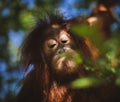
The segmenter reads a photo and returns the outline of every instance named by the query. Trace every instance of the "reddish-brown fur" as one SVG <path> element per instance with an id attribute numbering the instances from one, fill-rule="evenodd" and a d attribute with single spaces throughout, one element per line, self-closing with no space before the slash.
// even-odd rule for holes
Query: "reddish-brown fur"
<path id="1" fill-rule="evenodd" d="M 75 79 L 81 77 L 90 75 L 89 74 L 89 72 L 86 72 L 83 67 L 83 65 L 80 65 L 79 70 L 79 74 L 75 76 L 72 76 L 68 79 L 70 80 L 55 80 L 56 76 L 53 75 L 49 67 L 45 62 L 45 59 L 43 53 L 43 41 L 45 40 L 45 36 L 43 32 L 44 32 L 49 25 L 54 24 L 63 25 L 68 22 L 58 17 L 51 17 L 50 20 L 46 21 L 46 20 L 41 21 L 40 24 L 38 24 L 28 36 L 25 41 L 22 48 L 22 53 L 21 57 L 23 65 L 24 65 L 26 70 L 29 70 L 29 66 L 32 64 L 34 67 L 34 69 L 24 78 L 22 87 L 17 97 L 17 102 L 117 102 L 116 99 L 117 99 L 113 91 L 114 87 L 110 86 L 110 89 L 108 86 L 104 85 L 102 86 L 85 89 L 79 89 L 79 90 L 71 88 L 70 83 Z M 91 51 L 83 38 L 81 38 L 76 35 L 71 35 L 75 41 L 75 43 L 80 51 L 82 52 L 83 56 L 91 59 L 93 57 Z"/>

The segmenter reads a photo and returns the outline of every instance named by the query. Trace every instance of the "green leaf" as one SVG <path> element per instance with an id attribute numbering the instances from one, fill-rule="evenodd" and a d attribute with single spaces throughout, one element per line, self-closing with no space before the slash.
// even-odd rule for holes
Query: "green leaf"
<path id="1" fill-rule="evenodd" d="M 79 64 L 83 62 L 82 56 L 78 53 L 74 54 L 74 57 L 73 57 L 75 61 L 75 62 Z"/>
<path id="2" fill-rule="evenodd" d="M 116 84 L 116 85 L 120 86 L 120 77 L 118 77 L 115 82 Z"/>
<path id="3" fill-rule="evenodd" d="M 21 13 L 20 18 L 19 18 L 22 25 L 24 29 L 29 29 L 33 27 L 36 22 L 36 20 L 34 16 L 33 16 L 31 12 L 24 11 L 22 12 Z"/>
<path id="4" fill-rule="evenodd" d="M 64 57 L 64 55 L 67 59 L 71 59 L 71 57 L 74 61 L 75 59 L 75 62 L 79 64 L 83 62 L 83 60 L 79 52 L 77 50 L 77 53 L 71 54 L 63 52 L 59 54 L 59 57 Z"/>
<path id="5" fill-rule="evenodd" d="M 92 27 L 86 24 L 79 24 L 75 25 L 72 25 L 72 28 L 71 26 L 73 33 L 74 31 L 76 35 L 77 34 L 79 36 L 86 37 L 90 39 L 97 47 L 101 47 L 101 45 L 103 42 L 102 43 L 102 38 L 100 36 L 101 34 L 99 33 L 101 33 L 98 29 L 98 28 L 94 26 Z"/>
<path id="6" fill-rule="evenodd" d="M 84 77 L 79 79 L 78 79 L 72 82 L 71 85 L 72 88 L 88 88 L 95 85 L 98 85 L 100 82 L 97 78 L 93 77 Z"/>

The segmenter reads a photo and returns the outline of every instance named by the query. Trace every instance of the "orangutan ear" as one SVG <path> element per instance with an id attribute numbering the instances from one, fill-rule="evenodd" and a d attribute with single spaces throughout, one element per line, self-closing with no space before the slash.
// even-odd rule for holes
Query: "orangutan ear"
<path id="1" fill-rule="evenodd" d="M 70 23 L 64 23 L 63 26 L 67 31 L 70 29 Z"/>

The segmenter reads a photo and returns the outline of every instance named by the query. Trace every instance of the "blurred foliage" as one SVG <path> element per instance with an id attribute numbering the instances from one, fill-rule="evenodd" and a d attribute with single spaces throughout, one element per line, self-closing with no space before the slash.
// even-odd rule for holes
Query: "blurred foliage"
<path id="1" fill-rule="evenodd" d="M 76 51 L 78 52 L 74 54 L 74 56 L 70 54 L 63 52 L 62 51 L 59 55 L 59 57 L 64 57 L 64 55 L 67 59 L 71 59 L 71 58 L 77 62 L 79 64 L 81 64 L 83 61 L 82 57 L 80 53 L 80 51 Z"/>
<path id="2" fill-rule="evenodd" d="M 39 19 L 39 18 L 43 18 L 48 12 L 54 12 L 58 9 L 59 5 L 63 2 L 66 2 L 63 0 L 13 0 L 0 0 L 0 25 L 1 23 L 0 32 L 0 102 L 15 102 L 15 95 L 16 93 L 19 89 L 19 83 L 21 78 L 22 78 L 20 71 L 21 66 L 19 62 L 19 48 L 24 38 L 28 32 L 29 32 Z M 94 28 L 91 29 L 90 27 L 83 24 L 81 25 L 76 26 L 78 27 L 73 27 L 74 31 L 78 34 L 78 33 L 82 35 L 79 36 L 86 36 L 90 38 L 93 42 L 101 50 L 104 57 L 102 57 L 97 61 L 95 66 L 89 61 L 88 60 L 85 66 L 86 70 L 90 70 L 94 71 L 99 72 L 101 73 L 100 78 L 108 80 L 113 81 L 118 85 L 120 85 L 120 68 L 119 70 L 120 64 L 120 46 L 119 48 L 120 42 L 120 37 L 119 32 L 120 34 L 119 28 L 115 31 L 113 33 L 115 36 L 108 40 L 104 42 L 102 42 L 96 34 L 100 33 Z M 96 77 L 89 77 L 87 78 L 79 79 L 72 83 L 73 88 L 82 88 L 89 87 L 95 84 L 99 83 Z M 86 11 L 90 9 L 91 5 L 95 4 L 97 0 L 75 0 L 76 1 L 70 9 L 75 8 L 79 10 L 80 9 L 85 9 Z M 83 62 L 81 56 L 76 55 L 75 60 L 79 63 Z M 113 76 L 117 77 L 113 80 L 111 79 L 112 75 Z M 74 0 L 70 0 L 71 2 L 74 1 Z M 83 16 L 84 14 L 86 12 L 83 12 Z M 73 12 L 69 12 L 67 13 L 71 13 Z"/>
<path id="3" fill-rule="evenodd" d="M 76 80 L 72 82 L 71 86 L 74 88 L 88 88 L 92 86 L 95 86 L 100 84 L 101 81 L 102 84 L 101 80 L 99 81 L 97 78 L 93 77 L 83 77 L 85 78 L 81 78 Z"/>
<path id="4" fill-rule="evenodd" d="M 39 19 L 39 18 L 44 17 L 44 15 L 49 12 L 50 12 L 56 8 L 60 1 L 58 0 L 17 0 L 0 0 L 0 25 L 1 23 L 0 32 L 0 102 L 15 102 L 15 96 L 16 94 L 19 90 L 19 86 L 20 80 L 23 77 L 21 71 L 21 66 L 19 62 L 19 54 L 20 46 L 23 40 L 26 35 L 30 30 L 36 24 Z"/>
<path id="5" fill-rule="evenodd" d="M 96 27 L 94 26 L 92 27 L 87 24 L 82 23 L 77 25 L 76 24 L 72 26 L 72 30 L 78 35 L 83 37 L 87 37 L 98 47 L 102 47 L 100 45 L 102 44 L 102 40 L 100 36 L 99 38 L 98 35 L 100 35 L 100 30 Z M 76 28 L 76 26 L 77 26 L 77 27 Z"/>
<path id="6" fill-rule="evenodd" d="M 117 30 L 111 33 L 114 35 L 110 38 L 106 40 L 101 39 L 100 37 L 100 35 L 98 39 L 98 35 L 101 33 L 97 27 L 93 26 L 92 27 L 87 24 L 83 23 L 84 24 L 78 24 L 76 28 L 75 25 L 72 26 L 72 30 L 79 36 L 83 36 L 85 39 L 86 37 L 90 39 L 94 45 L 96 45 L 100 52 L 100 57 L 97 59 L 96 59 L 95 63 L 86 58 L 85 62 L 86 62 L 84 66 L 86 70 L 97 73 L 96 74 L 96 76 L 83 77 L 74 81 L 71 84 L 72 87 L 75 88 L 87 88 L 93 86 L 104 84 L 114 83 L 115 85 L 120 86 L 120 34 L 119 26 Z"/>

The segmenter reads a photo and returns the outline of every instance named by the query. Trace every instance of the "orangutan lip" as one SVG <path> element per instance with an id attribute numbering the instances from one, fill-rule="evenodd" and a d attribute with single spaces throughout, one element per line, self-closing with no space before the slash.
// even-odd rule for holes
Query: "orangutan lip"
<path id="1" fill-rule="evenodd" d="M 67 58 L 63 57 L 58 60 L 61 62 L 62 62 Z"/>

